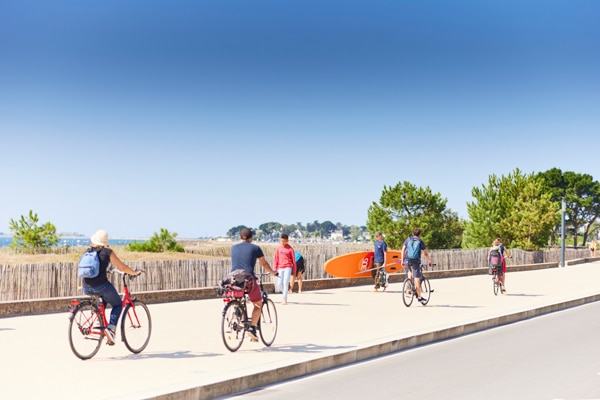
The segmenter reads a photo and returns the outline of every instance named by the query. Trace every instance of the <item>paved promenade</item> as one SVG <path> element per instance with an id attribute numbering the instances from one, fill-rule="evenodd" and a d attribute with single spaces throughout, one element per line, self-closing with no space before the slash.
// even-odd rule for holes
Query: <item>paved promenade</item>
<path id="1" fill-rule="evenodd" d="M 426 343 L 476 331 L 600 299 L 600 261 L 558 268 L 508 273 L 506 281 L 508 294 L 494 296 L 490 276 L 482 275 L 431 280 L 433 292 L 428 306 L 415 303 L 409 309 L 402 304 L 402 283 L 392 283 L 386 292 L 373 292 L 371 286 L 359 286 L 341 289 L 326 289 L 290 295 L 288 306 L 280 304 L 281 295 L 271 295 L 277 305 L 280 327 L 275 343 L 270 348 L 246 340 L 239 351 L 231 354 L 220 341 L 220 321 L 223 304 L 220 298 L 150 305 L 153 322 L 152 338 L 146 350 L 138 355 L 131 354 L 120 341 L 114 347 L 104 346 L 92 360 L 81 361 L 72 354 L 67 341 L 68 312 L 0 319 L 0 392 L 5 399 L 137 399 L 148 398 L 171 399 L 208 399 L 368 358 Z"/>

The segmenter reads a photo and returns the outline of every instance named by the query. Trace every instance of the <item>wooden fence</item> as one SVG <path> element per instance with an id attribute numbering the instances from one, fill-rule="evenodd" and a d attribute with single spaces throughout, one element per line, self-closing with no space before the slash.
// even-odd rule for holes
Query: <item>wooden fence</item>
<path id="1" fill-rule="evenodd" d="M 72 262 L 0 265 L 0 301 L 9 301 L 61 297 L 72 297 L 81 295 L 81 282 L 77 275 L 77 262 Z M 210 258 L 203 259 L 201 254 L 197 259 L 154 261 L 132 261 L 126 263 L 133 268 L 143 269 L 146 273 L 131 282 L 132 292 L 184 289 L 192 288 L 215 287 L 219 282 L 231 269 L 231 262 L 228 255 L 217 259 L 213 253 Z M 306 268 L 304 279 L 322 279 L 331 277 L 324 272 L 323 266 L 326 261 L 336 256 L 356 251 L 371 250 L 372 246 L 322 245 L 294 245 L 304 255 Z M 487 249 L 465 250 L 430 250 L 432 259 L 435 264 L 434 270 L 447 270 L 481 268 L 487 268 Z M 508 263 L 516 265 L 556 262 L 560 262 L 560 249 L 553 250 L 530 252 L 515 249 L 510 251 L 513 257 Z M 566 249 L 566 260 L 588 257 L 590 252 L 586 249 Z M 275 246 L 262 246 L 268 260 L 271 264 Z M 122 290 L 120 279 L 115 276 L 111 279 L 118 290 Z"/>

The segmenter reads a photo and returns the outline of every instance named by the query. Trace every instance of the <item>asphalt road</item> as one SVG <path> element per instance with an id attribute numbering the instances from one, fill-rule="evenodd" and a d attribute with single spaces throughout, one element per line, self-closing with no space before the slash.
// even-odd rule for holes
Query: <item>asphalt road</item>
<path id="1" fill-rule="evenodd" d="M 573 399 L 600 399 L 600 302 L 586 305 L 466 336 L 398 353 L 394 355 L 356 364 L 324 373 L 260 389 L 234 397 L 235 399 L 258 398 L 262 400 L 275 399 L 346 399 L 350 398 L 405 399 L 538 399 L 542 400 Z"/>

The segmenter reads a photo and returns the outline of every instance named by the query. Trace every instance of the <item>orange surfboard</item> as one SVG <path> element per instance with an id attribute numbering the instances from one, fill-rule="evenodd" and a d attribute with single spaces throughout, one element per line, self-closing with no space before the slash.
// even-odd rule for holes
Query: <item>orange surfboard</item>
<path id="1" fill-rule="evenodd" d="M 357 252 L 341 255 L 333 258 L 327 261 L 324 266 L 325 272 L 333 276 L 343 278 L 351 278 L 372 277 L 372 269 L 374 252 Z M 404 268 L 401 263 L 402 255 L 400 251 L 395 251 L 387 250 L 385 269 L 390 274 L 402 271 Z"/>

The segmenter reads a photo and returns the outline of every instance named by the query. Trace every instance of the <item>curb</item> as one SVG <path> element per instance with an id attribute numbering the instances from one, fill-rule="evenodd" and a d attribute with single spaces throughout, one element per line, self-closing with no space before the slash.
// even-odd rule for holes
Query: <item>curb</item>
<path id="1" fill-rule="evenodd" d="M 270 370 L 257 372 L 243 377 L 238 377 L 174 392 L 155 396 L 148 398 L 162 400 L 181 400 L 212 399 L 245 392 L 261 387 L 325 371 L 334 368 L 387 355 L 416 347 L 454 338 L 532 318 L 598 301 L 600 300 L 600 293 L 587 297 L 566 301 L 537 308 L 491 318 L 483 320 L 424 333 L 409 337 L 389 340 L 384 342 L 347 351 Z"/>

